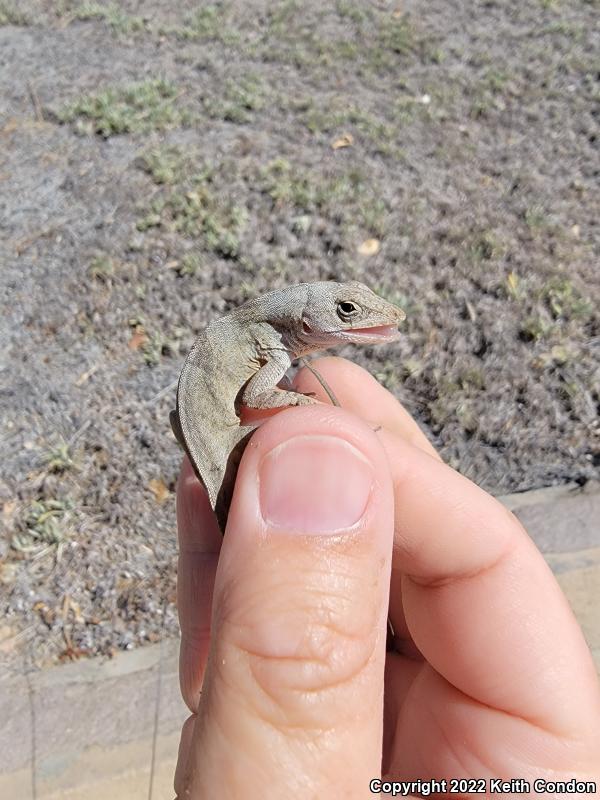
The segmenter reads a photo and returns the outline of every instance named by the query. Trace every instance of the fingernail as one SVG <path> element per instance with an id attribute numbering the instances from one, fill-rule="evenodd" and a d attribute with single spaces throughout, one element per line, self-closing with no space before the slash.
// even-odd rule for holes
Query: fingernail
<path id="1" fill-rule="evenodd" d="M 333 533 L 352 526 L 362 518 L 367 506 L 373 481 L 373 471 L 370 462 L 353 446 L 339 437 L 320 435 L 308 435 L 295 437 L 277 446 L 262 459 L 259 469 L 259 492 L 262 517 L 269 525 L 306 533 Z"/>

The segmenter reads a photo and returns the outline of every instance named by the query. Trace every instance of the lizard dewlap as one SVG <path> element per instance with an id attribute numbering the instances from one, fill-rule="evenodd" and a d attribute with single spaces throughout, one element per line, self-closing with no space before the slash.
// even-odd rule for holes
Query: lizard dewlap
<path id="1" fill-rule="evenodd" d="M 268 293 L 249 301 L 208 325 L 197 338 L 184 364 L 178 383 L 176 408 L 170 415 L 173 432 L 188 455 L 196 474 L 204 484 L 222 533 L 225 528 L 238 465 L 244 449 L 256 426 L 240 425 L 239 410 L 241 405 L 259 410 L 317 403 L 312 397 L 277 386 L 295 359 L 345 343 L 369 344 L 390 342 L 399 337 L 398 325 L 405 317 L 404 312 L 359 282 L 315 282 L 295 285 Z"/>

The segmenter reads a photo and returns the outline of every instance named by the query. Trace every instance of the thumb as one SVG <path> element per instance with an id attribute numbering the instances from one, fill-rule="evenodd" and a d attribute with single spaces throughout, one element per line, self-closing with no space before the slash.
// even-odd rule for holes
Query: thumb
<path id="1" fill-rule="evenodd" d="M 313 406 L 286 410 L 263 424 L 253 437 L 242 459 L 214 588 L 211 652 L 180 797 L 202 798 L 361 797 L 367 794 L 370 780 L 380 774 L 383 718 L 383 691 L 387 612 L 393 529 L 393 493 L 387 459 L 374 433 L 355 417 L 338 409 Z"/>

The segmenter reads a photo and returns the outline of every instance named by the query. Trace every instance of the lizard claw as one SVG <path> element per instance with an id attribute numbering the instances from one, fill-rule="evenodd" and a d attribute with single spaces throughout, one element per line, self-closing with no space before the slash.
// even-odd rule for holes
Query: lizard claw
<path id="1" fill-rule="evenodd" d="M 304 405 L 315 404 L 319 402 L 319 401 L 315 399 L 314 394 L 316 393 L 297 393 L 296 398 L 295 405 Z"/>

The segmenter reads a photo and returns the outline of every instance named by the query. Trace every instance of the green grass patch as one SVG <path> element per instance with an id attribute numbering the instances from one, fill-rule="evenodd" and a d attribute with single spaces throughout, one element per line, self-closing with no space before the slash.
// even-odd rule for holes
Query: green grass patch
<path id="1" fill-rule="evenodd" d="M 526 318 L 520 327 L 519 334 L 524 341 L 536 342 L 558 334 L 564 326 L 574 322 L 585 322 L 592 316 L 594 309 L 592 302 L 581 294 L 568 277 L 554 276 L 543 285 L 535 294 L 537 302 L 537 309 Z"/>
<path id="2" fill-rule="evenodd" d="M 265 83 L 255 75 L 247 75 L 235 81 L 229 80 L 225 82 L 218 97 L 206 99 L 203 106 L 210 117 L 236 123 L 242 124 L 252 120 L 255 112 L 261 110 L 265 105 L 268 92 Z"/>
<path id="3" fill-rule="evenodd" d="M 374 146 L 377 151 L 386 154 L 396 153 L 396 132 L 394 126 L 378 116 L 357 106 L 334 99 L 327 105 L 318 105 L 311 101 L 306 109 L 300 112 L 300 117 L 306 126 L 312 133 L 326 134 L 341 133 L 348 129 Z"/>
<path id="4" fill-rule="evenodd" d="M 238 44 L 241 38 L 240 32 L 235 29 L 231 24 L 227 8 L 211 4 L 198 9 L 193 15 L 189 15 L 181 25 L 162 27 L 158 32 L 164 35 L 173 36 L 185 40 L 214 41 L 229 45 Z"/>
<path id="5" fill-rule="evenodd" d="M 256 188 L 270 197 L 276 206 L 292 206 L 301 215 L 295 218 L 295 224 L 305 216 L 309 222 L 311 214 L 319 214 L 330 219 L 345 229 L 362 229 L 365 235 L 384 236 L 387 228 L 387 207 L 377 192 L 377 186 L 358 169 L 351 168 L 343 172 L 325 175 L 317 170 L 305 170 L 282 158 L 277 158 L 261 168 L 256 179 Z"/>
<path id="6" fill-rule="evenodd" d="M 516 272 L 512 271 L 507 275 L 504 286 L 505 294 L 514 301 L 521 302 L 525 300 L 527 296 L 527 290 L 521 277 Z"/>
<path id="7" fill-rule="evenodd" d="M 302 4 L 297 0 L 281 0 L 281 2 L 269 4 L 266 15 L 265 28 L 269 36 L 273 36 L 276 38 L 289 35 L 291 28 L 298 28 L 298 15 L 302 10 Z"/>
<path id="8" fill-rule="evenodd" d="M 99 92 L 87 95 L 64 107 L 58 114 L 59 120 L 64 123 L 75 122 L 77 131 L 83 133 L 94 133 L 107 138 L 113 135 L 165 129 L 189 122 L 190 116 L 188 112 L 177 107 L 178 88 L 172 82 L 162 79 L 149 79 L 144 81 L 120 87 L 109 87 Z"/>
<path id="9" fill-rule="evenodd" d="M 482 231 L 473 237 L 472 241 L 468 244 L 468 249 L 473 262 L 480 263 L 493 260 L 499 257 L 502 252 L 502 246 L 493 231 Z"/>
<path id="10" fill-rule="evenodd" d="M 495 65 L 489 65 L 478 79 L 464 86 L 463 90 L 469 101 L 469 116 L 474 119 L 485 118 L 496 109 L 504 109 L 502 96 L 506 91 L 509 80 L 509 74 L 503 69 Z M 477 57 L 480 62 L 488 63 L 487 54 L 481 54 Z"/>
<path id="11" fill-rule="evenodd" d="M 31 21 L 27 15 L 18 8 L 16 4 L 5 2 L 0 2 L 0 26 L 6 26 L 10 25 L 17 26 L 26 26 L 31 24 Z"/>
<path id="12" fill-rule="evenodd" d="M 387 232 L 388 209 L 385 203 L 381 198 L 367 192 L 359 198 L 358 203 L 359 219 L 362 226 L 366 233 L 377 238 L 383 238 Z"/>
<path id="13" fill-rule="evenodd" d="M 283 158 L 277 158 L 261 169 L 259 175 L 259 188 L 276 203 L 290 205 L 301 211 L 320 211 L 325 213 L 333 208 L 344 206 L 354 199 L 358 191 L 366 188 L 365 177 L 357 170 L 350 170 L 342 174 L 326 176 L 316 172 L 303 170 Z"/>
<path id="14" fill-rule="evenodd" d="M 141 349 L 144 361 L 149 366 L 157 366 L 161 361 L 163 356 L 166 355 L 172 351 L 171 345 L 162 332 L 156 331 L 149 336 Z"/>
<path id="15" fill-rule="evenodd" d="M 486 90 L 494 94 L 502 93 L 505 89 L 509 79 L 508 74 L 503 70 L 496 67 L 490 67 L 485 72 L 480 85 Z"/>
<path id="16" fill-rule="evenodd" d="M 115 275 L 116 271 L 116 260 L 104 252 L 95 256 L 90 263 L 88 270 L 88 273 L 91 278 L 105 283 L 109 282 Z"/>
<path id="17" fill-rule="evenodd" d="M 158 194 L 142 211 L 137 223 L 137 229 L 142 232 L 156 230 L 179 234 L 194 244 L 192 248 L 182 243 L 183 255 L 178 259 L 177 270 L 181 275 L 194 275 L 205 267 L 204 253 L 212 253 L 244 263 L 243 236 L 249 221 L 249 212 L 258 219 L 274 214 L 299 237 L 305 236 L 315 218 L 327 218 L 338 232 L 336 236 L 341 248 L 355 248 L 358 242 L 371 237 L 381 239 L 386 235 L 389 223 L 389 210 L 372 179 L 356 168 L 336 169 L 326 173 L 316 167 L 308 170 L 281 157 L 260 166 L 251 162 L 241 163 L 235 159 L 226 160 L 213 167 L 202 167 L 201 159 L 190 156 L 181 177 L 172 184 L 164 181 Z M 157 170 L 156 164 L 138 163 L 142 169 Z M 162 176 L 162 157 L 159 161 L 159 171 Z"/>
<path id="18" fill-rule="evenodd" d="M 535 231 L 544 228 L 548 225 L 548 218 L 544 207 L 540 205 L 534 205 L 527 208 L 524 213 L 524 220 L 526 224 L 531 231 Z"/>
<path id="19" fill-rule="evenodd" d="M 350 0 L 336 0 L 335 7 L 337 13 L 340 18 L 344 20 L 348 20 L 359 26 L 364 25 L 368 20 L 372 18 L 372 10 L 368 5 L 363 2 L 353 2 Z"/>
<path id="20" fill-rule="evenodd" d="M 548 35 L 551 36 L 562 36 L 574 43 L 580 42 L 584 39 L 586 32 L 586 28 L 582 25 L 566 20 L 558 20 L 540 28 L 532 29 L 530 36 L 535 37 Z"/>
<path id="21" fill-rule="evenodd" d="M 181 259 L 177 268 L 178 273 L 181 275 L 186 275 L 195 276 L 201 273 L 205 266 L 205 261 L 201 253 L 195 251 L 191 251 L 184 254 Z"/>
<path id="22" fill-rule="evenodd" d="M 541 295 L 554 320 L 564 319 L 562 320 L 585 319 L 593 313 L 593 305 L 591 301 L 580 293 L 569 279 L 565 277 L 557 276 L 548 281 L 544 286 Z"/>
<path id="23" fill-rule="evenodd" d="M 58 547 L 68 540 L 72 534 L 73 514 L 72 515 L 73 505 L 69 500 L 48 499 L 32 501 L 26 510 L 19 531 L 13 537 L 11 544 L 16 551 L 24 553 L 33 553 L 49 546 Z"/>
<path id="24" fill-rule="evenodd" d="M 184 178 L 186 164 L 186 160 L 180 148 L 176 146 L 161 146 L 152 148 L 141 155 L 138 160 L 138 164 L 142 170 L 149 174 L 154 182 L 159 185 L 164 184 L 171 185 L 179 182 Z"/>
<path id="25" fill-rule="evenodd" d="M 145 364 L 149 366 L 155 366 L 159 364 L 164 356 L 172 355 L 178 351 L 180 341 L 183 330 L 176 328 L 169 337 L 160 330 L 149 331 L 146 327 L 145 321 L 143 316 L 138 315 L 129 319 L 129 326 L 132 332 L 132 336 L 138 339 L 135 349 L 141 353 Z M 146 295 L 143 291 L 138 293 L 141 299 Z"/>
<path id="26" fill-rule="evenodd" d="M 406 15 L 399 18 L 385 21 L 380 25 L 376 38 L 377 50 L 386 51 L 401 55 L 407 55 L 415 50 L 417 42 L 414 29 Z"/>
<path id="27" fill-rule="evenodd" d="M 554 327 L 553 323 L 545 316 L 540 314 L 532 314 L 526 318 L 519 328 L 519 336 L 523 341 L 530 342 L 537 342 L 547 337 L 553 331 Z"/>
<path id="28" fill-rule="evenodd" d="M 138 230 L 143 231 L 156 227 L 181 233 L 187 237 L 198 241 L 204 249 L 227 258 L 237 258 L 240 250 L 240 237 L 247 223 L 247 214 L 245 209 L 237 205 L 217 192 L 212 184 L 213 176 L 209 169 L 191 179 L 191 189 L 177 188 L 154 200 L 147 212 L 137 223 Z"/>
<path id="29" fill-rule="evenodd" d="M 406 15 L 396 18 L 375 11 L 364 4 L 348 2 L 338 2 L 335 7 L 338 18 L 345 24 L 329 31 L 327 35 L 321 34 L 330 10 L 326 5 L 309 19 L 300 3 L 288 2 L 271 9 L 267 14 L 266 21 L 255 40 L 247 43 L 248 51 L 264 61 L 284 63 L 313 72 L 323 72 L 352 64 L 352 68 L 359 74 L 375 75 L 397 69 L 400 60 L 424 56 L 431 50 L 423 39 L 419 39 L 411 22 Z M 436 57 L 431 56 L 430 61 L 440 57 L 439 51 Z"/>
<path id="30" fill-rule="evenodd" d="M 71 455 L 69 445 L 61 440 L 45 454 L 44 459 L 48 471 L 55 473 L 63 473 L 75 467 L 75 463 Z"/>
<path id="31" fill-rule="evenodd" d="M 107 5 L 91 2 L 87 2 L 82 4 L 73 10 L 70 15 L 72 20 L 87 21 L 92 21 L 99 20 L 105 22 L 115 33 L 127 35 L 145 30 L 146 26 L 144 21 L 141 17 L 128 14 L 121 9 L 116 3 L 111 3 Z"/>

